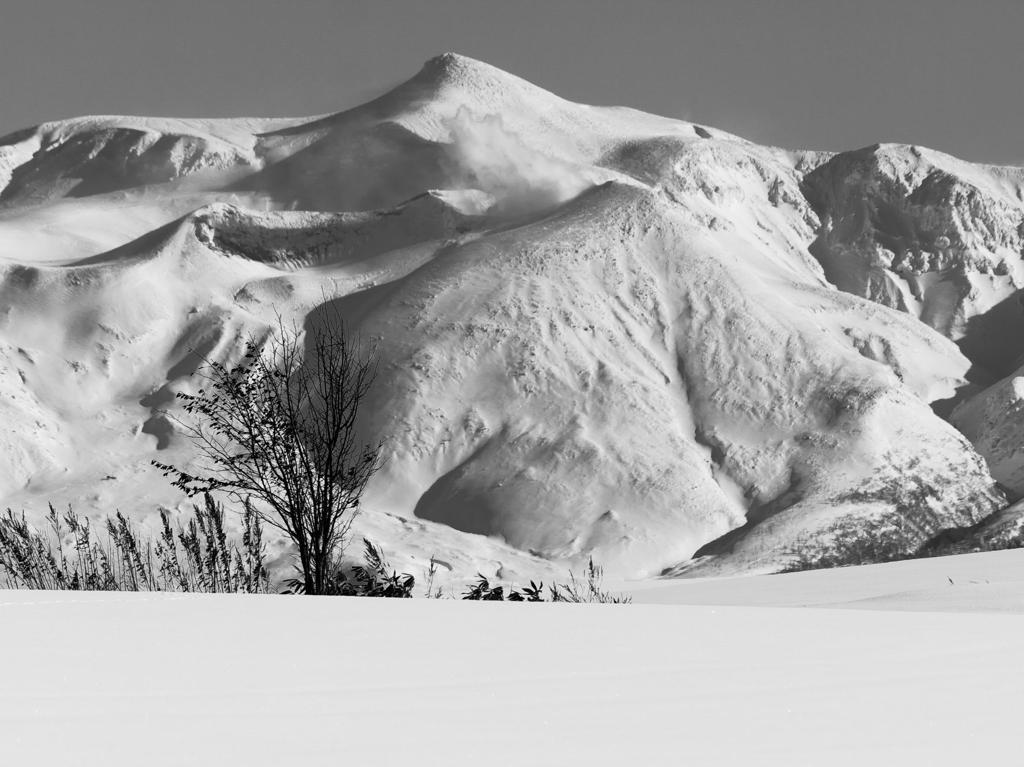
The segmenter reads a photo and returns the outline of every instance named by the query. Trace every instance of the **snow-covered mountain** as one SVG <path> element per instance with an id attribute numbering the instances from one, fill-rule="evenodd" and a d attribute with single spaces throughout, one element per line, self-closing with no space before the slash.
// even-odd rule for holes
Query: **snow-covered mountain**
<path id="1" fill-rule="evenodd" d="M 381 366 L 360 426 L 367 439 L 386 438 L 386 466 L 369 489 L 359 527 L 412 563 L 434 555 L 458 571 L 513 575 L 561 571 L 591 554 L 624 576 L 778 570 L 798 559 L 873 542 L 870 556 L 914 552 L 944 532 L 976 527 L 1024 493 L 1022 283 L 1024 279 L 1024 170 L 973 165 L 921 147 L 883 145 L 834 155 L 763 147 L 713 128 L 625 109 L 576 105 L 484 63 L 445 53 L 393 91 L 354 110 L 308 119 L 179 120 L 98 116 L 45 124 L 0 140 L 0 503 L 38 514 L 48 500 L 99 515 L 120 508 L 142 521 L 182 501 L 149 466 L 150 459 L 188 461 L 191 448 L 162 413 L 177 391 L 191 391 L 199 357 L 232 358 L 245 335 L 272 324 L 276 312 L 315 325 L 326 301 L 380 350 Z"/>

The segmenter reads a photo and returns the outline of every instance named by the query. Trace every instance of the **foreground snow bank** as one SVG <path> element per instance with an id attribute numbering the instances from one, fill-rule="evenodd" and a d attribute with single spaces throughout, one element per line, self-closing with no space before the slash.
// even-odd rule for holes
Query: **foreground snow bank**
<path id="1" fill-rule="evenodd" d="M 0 698 L 0 737 L 5 762 L 44 765 L 297 764 L 422 765 L 823 764 L 988 764 L 1014 749 L 1024 676 L 1018 650 L 1024 615 L 750 607 L 735 602 L 813 604 L 832 586 L 838 597 L 902 595 L 902 607 L 916 607 L 905 592 L 933 588 L 946 571 L 965 577 L 990 572 L 1004 595 L 1024 577 L 1024 558 L 1019 551 L 836 571 L 706 582 L 728 606 L 636 604 L 626 607 L 311 598 L 0 592 L 0 647 L 9 661 Z M 638 589 L 636 596 L 700 601 L 701 582 Z"/>

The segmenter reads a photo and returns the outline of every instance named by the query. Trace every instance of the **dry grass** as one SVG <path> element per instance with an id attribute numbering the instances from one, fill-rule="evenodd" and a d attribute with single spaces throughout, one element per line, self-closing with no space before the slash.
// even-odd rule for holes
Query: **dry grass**
<path id="1" fill-rule="evenodd" d="M 224 528 L 224 509 L 207 494 L 203 506 L 193 505 L 193 514 L 184 525 L 172 526 L 168 513 L 161 511 L 161 530 L 155 538 L 144 538 L 120 511 L 96 531 L 87 518 L 78 516 L 70 509 L 60 516 L 51 504 L 46 520 L 47 527 L 39 531 L 9 509 L 0 519 L 0 584 L 8 588 L 66 590 L 94 590 L 265 593 L 269 590 L 264 558 L 263 533 L 259 517 L 248 503 L 243 509 L 241 547 L 229 541 Z"/>
<path id="2" fill-rule="evenodd" d="M 595 564 L 591 557 L 582 579 L 570 571 L 568 583 L 551 585 L 548 592 L 549 600 L 544 599 L 543 583 L 530 582 L 528 587 L 509 587 L 508 592 L 503 585 L 492 586 L 486 577 L 478 573 L 478 580 L 461 597 L 465 600 L 481 601 L 558 602 L 581 603 L 625 604 L 632 602 L 630 596 L 611 593 L 603 588 L 603 569 Z"/>

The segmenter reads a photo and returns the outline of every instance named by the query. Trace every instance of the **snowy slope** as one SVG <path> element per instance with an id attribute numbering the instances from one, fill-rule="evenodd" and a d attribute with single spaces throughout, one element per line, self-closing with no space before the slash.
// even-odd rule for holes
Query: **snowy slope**
<path id="1" fill-rule="evenodd" d="M 1024 624 L 1024 557 L 1016 551 L 790 575 L 644 584 L 634 593 L 638 603 L 626 606 L 484 603 L 420 600 L 27 592 L 0 592 L 1 650 L 19 661 L 6 671 L 0 702 L 0 740 L 6 761 L 47 767 L 51 765 L 309 764 L 442 765 L 604 765 L 680 763 L 761 765 L 1004 764 L 1019 747 L 1018 723 L 1024 678 L 1019 646 Z M 965 591 L 971 614 L 939 595 Z M 839 609 L 794 607 L 863 598 Z"/>
<path id="2" fill-rule="evenodd" d="M 38 514 L 50 500 L 96 515 L 126 509 L 142 522 L 182 501 L 147 467 L 152 457 L 184 463 L 193 455 L 164 413 L 178 391 L 190 391 L 201 356 L 231 361 L 248 333 L 264 334 L 276 315 L 316 325 L 325 301 L 342 312 L 351 328 L 378 345 L 383 363 L 360 427 L 368 440 L 386 436 L 388 464 L 369 490 L 359 526 L 412 568 L 436 554 L 464 576 L 479 570 L 510 577 L 563 571 L 594 554 L 612 570 L 630 576 L 777 570 L 798 558 L 851 545 L 848 533 L 869 524 L 890 555 L 913 553 L 944 530 L 969 528 L 1006 505 L 983 460 L 928 404 L 963 397 L 965 378 L 982 363 L 965 341 L 990 338 L 1000 360 L 1013 354 L 1012 337 L 967 332 L 1012 292 L 1021 249 L 1012 226 L 1020 179 L 1009 169 L 978 168 L 934 153 L 896 146 L 832 156 L 762 147 L 711 128 L 623 109 L 576 105 L 486 64 L 446 53 L 388 95 L 346 112 L 302 120 L 185 121 L 151 118 L 88 118 L 47 124 L 0 141 L 0 415 L 0 502 Z M 943 252 L 978 290 L 954 302 L 926 268 L 857 267 L 865 248 L 881 253 L 912 216 L 960 225 Z M 848 210 L 856 197 L 908 200 L 923 186 L 932 195 L 890 216 L 880 201 L 860 220 Z M 992 219 L 986 231 L 956 204 Z M 962 254 L 985 245 L 985 257 Z"/>
<path id="3" fill-rule="evenodd" d="M 945 412 L 961 405 L 952 422 L 963 429 L 992 468 L 994 475 L 1016 498 L 1024 492 L 1024 433 L 1017 426 L 1012 382 L 1024 355 L 1024 315 L 1020 299 L 1024 276 L 1024 169 L 974 165 L 926 148 L 898 145 L 878 145 L 834 156 L 806 176 L 803 188 L 823 223 L 809 250 L 821 263 L 829 280 L 841 289 L 912 314 L 957 342 L 972 364 L 968 385 L 941 409 Z"/>
<path id="4" fill-rule="evenodd" d="M 980 453 L 986 458 L 992 474 L 1016 500 L 1024 495 L 1024 367 L 974 395 L 956 407 L 949 418 L 972 442 Z"/>

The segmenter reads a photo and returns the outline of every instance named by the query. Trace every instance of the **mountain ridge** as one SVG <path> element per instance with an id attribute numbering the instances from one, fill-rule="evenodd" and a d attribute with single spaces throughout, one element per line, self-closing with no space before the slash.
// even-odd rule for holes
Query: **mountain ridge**
<path id="1" fill-rule="evenodd" d="M 182 499 L 151 484 L 149 456 L 194 457 L 162 411 L 195 385 L 196 351 L 230 363 L 247 333 L 264 334 L 276 315 L 315 327 L 328 303 L 381 351 L 382 368 L 359 428 L 368 440 L 387 435 L 388 465 L 368 491 L 362 528 L 422 558 L 433 544 L 457 562 L 460 546 L 506 573 L 527 573 L 596 556 L 618 573 L 637 576 L 775 571 L 812 552 L 853 550 L 846 531 L 859 527 L 888 542 L 876 557 L 913 554 L 945 530 L 971 528 L 1008 506 L 997 481 L 1014 496 L 1023 488 L 1012 423 L 1020 396 L 1013 332 L 990 330 L 1024 282 L 1024 172 L 970 164 L 915 146 L 883 145 L 832 153 L 766 148 L 707 126 L 616 108 L 574 104 L 482 62 L 444 53 L 396 88 L 363 106 L 313 118 L 178 121 L 170 118 L 88 118 L 44 124 L 0 145 L 0 385 L 8 397 L 0 503 L 29 508 L 47 496 L 99 514 L 107 503 L 178 506 Z M 933 407 L 970 435 L 981 455 Z M 115 464 L 125 476 L 97 484 Z"/>

